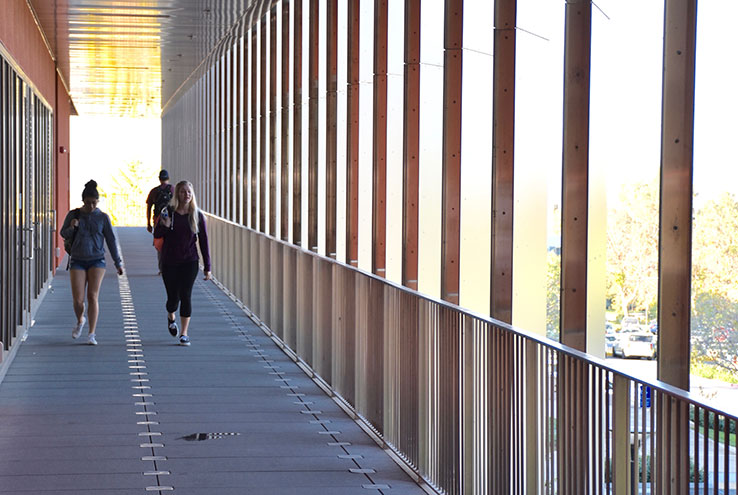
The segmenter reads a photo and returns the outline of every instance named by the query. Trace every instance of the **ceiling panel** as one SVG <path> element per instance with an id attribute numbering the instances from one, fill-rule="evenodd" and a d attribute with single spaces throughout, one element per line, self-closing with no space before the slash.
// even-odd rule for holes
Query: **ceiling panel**
<path id="1" fill-rule="evenodd" d="M 256 0 L 29 0 L 55 57 L 62 75 L 68 86 L 78 113 L 144 117 L 159 116 L 162 107 L 204 59 L 214 50 L 218 43 L 237 23 L 241 22 L 246 12 Z"/>

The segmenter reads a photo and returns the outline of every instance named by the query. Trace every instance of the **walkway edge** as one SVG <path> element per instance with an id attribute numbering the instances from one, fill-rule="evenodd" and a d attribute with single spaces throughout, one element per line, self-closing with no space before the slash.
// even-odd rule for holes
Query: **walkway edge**
<path id="1" fill-rule="evenodd" d="M 48 291 L 52 286 L 53 282 L 56 278 L 55 273 L 44 285 L 38 297 L 31 303 L 31 313 L 30 317 L 32 324 L 24 330 L 20 336 L 10 348 L 7 354 L 3 356 L 2 364 L 0 362 L 0 383 L 1 385 L 20 347 L 27 337 L 33 325 L 34 319 Z M 23 327 L 19 325 L 18 329 L 22 329 Z"/>
<path id="2" fill-rule="evenodd" d="M 419 487 L 429 495 L 439 495 L 443 492 L 437 490 L 410 464 L 402 456 L 392 445 L 387 443 L 379 433 L 360 415 L 356 412 L 351 404 L 338 394 L 305 362 L 283 341 L 220 281 L 214 275 L 210 280 L 247 315 L 278 347 L 286 355 L 330 398 L 389 456 Z"/>

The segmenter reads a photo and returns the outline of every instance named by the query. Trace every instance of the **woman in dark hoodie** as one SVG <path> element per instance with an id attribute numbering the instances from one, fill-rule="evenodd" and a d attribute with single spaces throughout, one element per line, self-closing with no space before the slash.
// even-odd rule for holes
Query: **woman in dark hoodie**
<path id="1" fill-rule="evenodd" d="M 119 275 L 123 274 L 122 264 L 115 236 L 109 216 L 97 208 L 99 197 L 96 181 L 92 180 L 86 183 L 82 194 L 83 206 L 69 212 L 64 221 L 60 234 L 65 239 L 73 239 L 71 250 L 70 274 L 74 311 L 78 321 L 71 334 L 74 339 L 79 337 L 86 321 L 89 323 L 88 344 L 97 345 L 95 332 L 98 315 L 98 295 L 105 272 L 105 253 L 104 246 L 106 242 Z M 84 315 L 85 289 L 87 302 L 87 320 Z"/>

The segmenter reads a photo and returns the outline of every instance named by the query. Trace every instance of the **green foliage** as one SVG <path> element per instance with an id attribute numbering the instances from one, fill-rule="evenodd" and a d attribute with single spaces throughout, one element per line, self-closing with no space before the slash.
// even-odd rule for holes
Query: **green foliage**
<path id="1" fill-rule="evenodd" d="M 730 375 L 730 382 L 738 382 L 738 202 L 733 194 L 725 193 L 716 199 L 707 202 L 694 214 L 693 227 L 693 262 L 691 327 L 694 369 L 701 373 L 716 375 L 719 368 L 724 381 Z"/>

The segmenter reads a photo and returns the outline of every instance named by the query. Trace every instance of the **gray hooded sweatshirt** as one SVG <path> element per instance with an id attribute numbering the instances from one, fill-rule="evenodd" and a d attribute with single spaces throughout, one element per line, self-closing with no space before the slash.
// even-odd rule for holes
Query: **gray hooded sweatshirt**
<path id="1" fill-rule="evenodd" d="M 84 213 L 80 208 L 79 215 L 79 226 L 75 229 L 71 224 L 77 213 L 74 209 L 67 214 L 60 232 L 63 238 L 68 239 L 74 236 L 71 252 L 71 259 L 82 261 L 93 261 L 105 258 L 104 242 L 106 243 L 117 269 L 122 265 L 117 242 L 109 216 L 97 208 L 90 213 Z"/>

